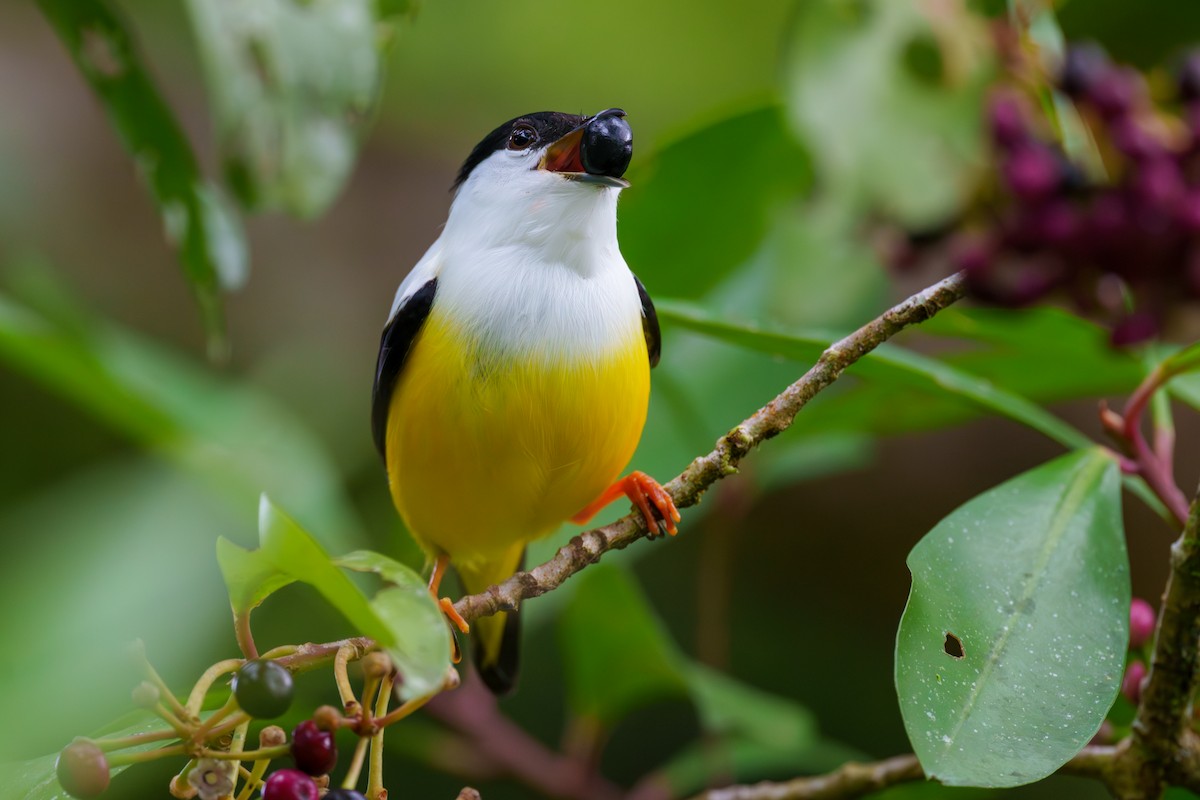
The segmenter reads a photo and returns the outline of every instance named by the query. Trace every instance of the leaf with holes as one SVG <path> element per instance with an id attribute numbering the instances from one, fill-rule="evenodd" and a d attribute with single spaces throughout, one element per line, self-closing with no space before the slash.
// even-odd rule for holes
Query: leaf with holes
<path id="1" fill-rule="evenodd" d="M 1019 476 L 971 500 L 937 525 L 911 552 L 908 562 L 914 584 L 897 633 L 895 683 L 908 735 L 927 775 L 947 784 L 1005 788 L 1045 778 L 1076 754 L 1098 730 L 1118 691 L 1128 639 L 1129 573 L 1121 515 L 1119 470 L 1110 453 L 1096 448 L 1067 455 Z"/>

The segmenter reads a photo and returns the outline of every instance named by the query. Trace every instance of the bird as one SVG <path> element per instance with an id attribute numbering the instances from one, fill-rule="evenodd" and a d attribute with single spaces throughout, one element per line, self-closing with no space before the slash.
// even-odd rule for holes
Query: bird
<path id="1" fill-rule="evenodd" d="M 634 502 L 651 534 L 675 533 L 680 516 L 669 494 L 652 477 L 636 471 L 621 477 L 640 440 L 648 409 L 651 370 L 661 355 L 660 327 L 652 300 L 624 260 L 617 241 L 617 201 L 632 154 L 632 130 L 623 109 L 611 108 L 590 116 L 548 111 L 521 115 L 493 129 L 471 152 L 453 181 L 453 200 L 442 232 L 399 285 L 381 337 L 372 396 L 372 434 L 385 466 L 391 497 L 405 524 L 433 565 L 428 588 L 452 624 L 465 634 L 471 628 L 475 665 L 486 686 L 499 695 L 514 688 L 518 666 L 519 616 L 515 611 L 479 618 L 469 627 L 438 590 L 448 565 L 455 567 L 464 591 L 474 595 L 523 569 L 524 548 L 569 520 L 581 524 L 622 495 Z"/>

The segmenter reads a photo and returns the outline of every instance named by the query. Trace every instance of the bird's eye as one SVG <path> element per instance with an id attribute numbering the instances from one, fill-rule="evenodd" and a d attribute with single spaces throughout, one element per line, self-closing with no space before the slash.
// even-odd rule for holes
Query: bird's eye
<path id="1" fill-rule="evenodd" d="M 508 147 L 509 150 L 524 150 L 536 143 L 539 137 L 537 133 L 531 126 L 522 124 L 514 128 L 509 138 Z"/>

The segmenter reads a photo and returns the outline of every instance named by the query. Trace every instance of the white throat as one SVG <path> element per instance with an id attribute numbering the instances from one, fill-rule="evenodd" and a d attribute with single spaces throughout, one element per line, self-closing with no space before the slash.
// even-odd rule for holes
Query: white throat
<path id="1" fill-rule="evenodd" d="M 540 170 L 512 170 L 509 163 L 483 163 L 458 191 L 442 236 L 432 250 L 438 250 L 436 309 L 478 344 L 482 352 L 556 361 L 585 360 L 628 345 L 631 336 L 641 337 L 641 306 L 634 279 L 620 252 L 616 235 L 617 188 L 576 183 Z"/>

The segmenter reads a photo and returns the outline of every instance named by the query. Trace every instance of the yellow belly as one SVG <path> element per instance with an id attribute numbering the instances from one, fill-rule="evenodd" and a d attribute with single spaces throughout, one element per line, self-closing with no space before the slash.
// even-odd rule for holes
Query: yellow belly
<path id="1" fill-rule="evenodd" d="M 481 352 L 476 345 L 454 335 L 439 318 L 436 308 L 415 342 L 390 403 L 386 447 L 390 488 L 396 505 L 417 541 L 429 552 L 443 552 L 462 567 L 504 558 L 516 546 L 548 534 L 594 499 L 617 478 L 633 454 L 644 424 L 649 396 L 649 364 L 639 323 L 621 347 L 574 362 L 543 363 L 535 358 L 512 359 Z"/>

